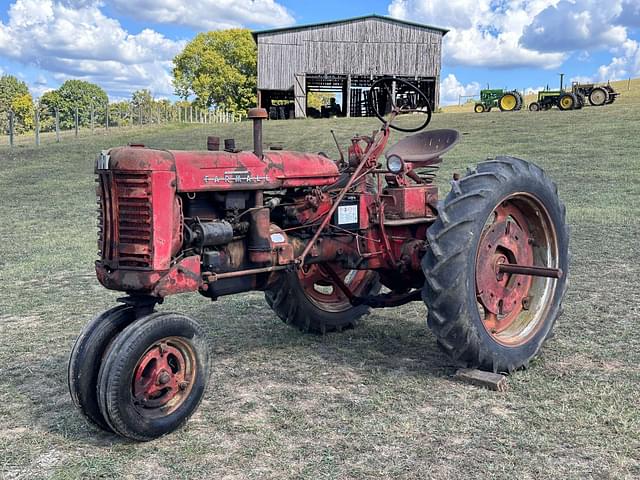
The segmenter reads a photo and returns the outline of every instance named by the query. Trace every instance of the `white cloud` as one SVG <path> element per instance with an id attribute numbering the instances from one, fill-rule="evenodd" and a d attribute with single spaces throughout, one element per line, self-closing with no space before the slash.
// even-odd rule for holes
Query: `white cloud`
<path id="1" fill-rule="evenodd" d="M 613 47 L 625 41 L 627 37 L 626 28 L 616 24 L 623 10 L 621 1 L 612 0 L 604 2 L 599 0 L 561 0 L 555 5 L 550 5 L 535 16 L 530 24 L 525 29 L 521 40 L 522 46 L 542 52 L 562 52 L 594 48 Z"/>
<path id="2" fill-rule="evenodd" d="M 182 49 L 184 42 L 174 41 L 153 30 L 146 29 L 137 34 L 128 33 L 117 20 L 105 16 L 100 9 L 101 2 L 74 0 L 59 1 L 47 0 L 18 0 L 9 8 L 7 24 L 0 22 L 0 55 L 22 63 L 32 65 L 53 73 L 55 79 L 61 81 L 71 78 L 78 78 L 96 82 L 111 93 L 126 95 L 137 88 L 148 88 L 160 94 L 173 94 L 170 72 L 172 58 Z"/>
<path id="3" fill-rule="evenodd" d="M 458 80 L 454 74 L 450 74 L 440 82 L 440 101 L 442 105 L 447 105 L 456 104 L 459 102 L 460 96 L 478 95 L 480 91 L 480 87 L 479 83 L 475 82 L 465 85 Z"/>
<path id="4" fill-rule="evenodd" d="M 609 64 L 600 66 L 594 80 L 602 82 L 620 80 L 628 78 L 640 76 L 640 44 L 634 40 L 627 40 L 620 50 L 621 56 L 614 56 Z"/>
<path id="5" fill-rule="evenodd" d="M 524 30 L 538 13 L 560 0 L 514 0 L 506 1 L 484 0 L 451 0 L 444 2 L 437 0 L 393 0 L 388 8 L 389 14 L 394 17 L 436 25 L 452 29 L 444 40 L 444 59 L 447 64 L 486 67 L 526 67 L 557 68 L 567 56 L 563 53 L 546 53 L 524 47 L 519 43 Z"/>
<path id="6" fill-rule="evenodd" d="M 246 25 L 262 25 L 274 27 L 287 26 L 294 23 L 294 19 L 288 10 L 274 0 L 193 0 L 189 2 L 170 0 L 113 0 L 109 3 L 118 11 L 136 18 L 159 23 L 177 24 L 200 29 L 207 29 L 214 30 L 238 27 Z"/>
<path id="7" fill-rule="evenodd" d="M 627 28 L 640 26 L 640 0 L 542 0 L 417 0 L 391 0 L 388 10 L 391 16 L 451 28 L 451 32 L 444 39 L 444 59 L 447 64 L 486 67 L 532 67 L 554 69 L 558 67 L 575 51 L 584 60 L 586 51 L 608 49 L 617 54 L 618 63 L 611 66 L 611 70 L 619 70 L 622 56 L 615 51 L 629 40 Z M 624 70 L 628 70 L 633 61 L 625 53 Z"/>

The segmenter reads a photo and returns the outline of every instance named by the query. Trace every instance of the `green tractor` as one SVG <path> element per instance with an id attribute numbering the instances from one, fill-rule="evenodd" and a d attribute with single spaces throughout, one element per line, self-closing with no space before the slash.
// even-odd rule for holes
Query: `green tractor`
<path id="1" fill-rule="evenodd" d="M 474 110 L 477 113 L 490 112 L 492 108 L 496 107 L 503 111 L 520 111 L 524 103 L 522 95 L 516 91 L 506 91 L 502 89 L 486 89 L 480 91 L 480 101 L 475 103 Z"/>
<path id="2" fill-rule="evenodd" d="M 557 106 L 562 111 L 581 109 L 584 105 L 585 100 L 584 96 L 575 93 L 562 90 L 545 90 L 538 92 L 538 100 L 529 104 L 529 111 L 535 111 L 548 110 L 555 106 Z"/>

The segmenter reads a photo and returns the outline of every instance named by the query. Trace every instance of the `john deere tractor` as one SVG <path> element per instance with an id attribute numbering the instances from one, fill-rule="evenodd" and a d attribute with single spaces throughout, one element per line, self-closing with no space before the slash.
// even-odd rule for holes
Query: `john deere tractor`
<path id="1" fill-rule="evenodd" d="M 501 89 L 487 89 L 481 90 L 480 97 L 480 101 L 475 104 L 474 111 L 478 113 L 490 112 L 492 108 L 496 107 L 503 111 L 516 111 L 521 110 L 524 102 L 521 94 L 516 91 L 505 91 Z"/>
<path id="2" fill-rule="evenodd" d="M 538 92 L 538 100 L 529 104 L 529 110 L 532 111 L 548 110 L 555 106 L 564 111 L 577 109 L 581 109 L 584 105 L 584 96 L 562 90 L 546 90 Z"/>

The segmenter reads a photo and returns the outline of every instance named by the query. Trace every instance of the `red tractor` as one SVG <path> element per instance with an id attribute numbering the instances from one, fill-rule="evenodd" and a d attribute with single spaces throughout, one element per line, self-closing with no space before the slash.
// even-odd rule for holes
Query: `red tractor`
<path id="1" fill-rule="evenodd" d="M 151 440 L 181 427 L 201 402 L 209 374 L 208 346 L 202 328 L 188 316 L 154 309 L 169 295 L 196 291 L 209 299 L 254 290 L 264 291 L 267 304 L 282 320 L 306 332 L 326 333 L 350 327 L 371 308 L 393 307 L 414 301 L 424 301 L 428 309 L 427 322 L 442 348 L 459 363 L 493 371 L 510 372 L 524 366 L 538 353 L 560 313 L 568 266 L 568 231 L 555 184 L 534 164 L 513 157 L 497 157 L 481 163 L 460 178 L 455 174 L 450 193 L 440 201 L 434 178 L 442 157 L 460 138 L 455 130 L 436 130 L 412 134 L 390 147 L 382 160 L 391 129 L 417 133 L 432 119 L 429 101 L 422 92 L 403 80 L 384 78 L 372 85 L 372 107 L 384 125 L 370 136 L 353 136 L 346 155 L 335 161 L 325 155 L 276 150 L 262 151 L 262 124 L 266 111 L 252 108 L 254 151 L 167 151 L 132 145 L 102 152 L 96 165 L 99 212 L 99 258 L 95 265 L 98 280 L 105 288 L 126 292 L 119 305 L 98 315 L 84 327 L 73 348 L 69 363 L 69 387 L 74 403 L 89 420 L 103 429 L 139 441 Z M 420 126 L 407 127 L 405 121 L 420 119 Z"/>

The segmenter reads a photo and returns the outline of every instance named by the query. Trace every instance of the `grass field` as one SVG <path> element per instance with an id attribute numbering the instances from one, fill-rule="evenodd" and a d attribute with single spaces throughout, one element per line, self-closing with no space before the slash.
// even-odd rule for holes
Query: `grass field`
<path id="1" fill-rule="evenodd" d="M 330 478 L 519 478 L 640 478 L 640 134 L 640 97 L 625 97 L 611 107 L 559 112 L 479 115 L 468 113 L 435 115 L 432 127 L 459 128 L 464 141 L 447 157 L 439 180 L 444 192 L 453 173 L 495 154 L 510 154 L 536 161 L 557 181 L 572 227 L 570 288 L 556 334 L 530 368 L 510 376 L 508 393 L 497 393 L 452 381 L 456 366 L 441 354 L 425 325 L 426 308 L 420 303 L 372 312 L 357 329 L 324 336 L 305 336 L 279 322 L 259 293 L 237 295 L 212 303 L 194 294 L 170 298 L 161 309 L 181 311 L 200 320 L 210 335 L 213 363 L 210 387 L 199 410 L 183 430 L 148 444 L 132 444 L 90 428 L 72 406 L 66 387 L 66 358 L 78 332 L 94 313 L 114 305 L 117 294 L 99 287 L 91 268 L 96 255 L 93 162 L 98 150 L 132 141 L 158 147 L 199 148 L 206 145 L 206 134 L 234 136 L 242 147 L 249 147 L 250 125 L 208 126 L 175 126 L 83 138 L 40 147 L 0 148 L 0 431 L 0 479 L 69 478 Z M 267 122 L 265 141 L 281 142 L 291 148 L 334 153 L 329 128 L 344 142 L 351 133 L 367 133 L 379 124 L 373 119 Z"/>

